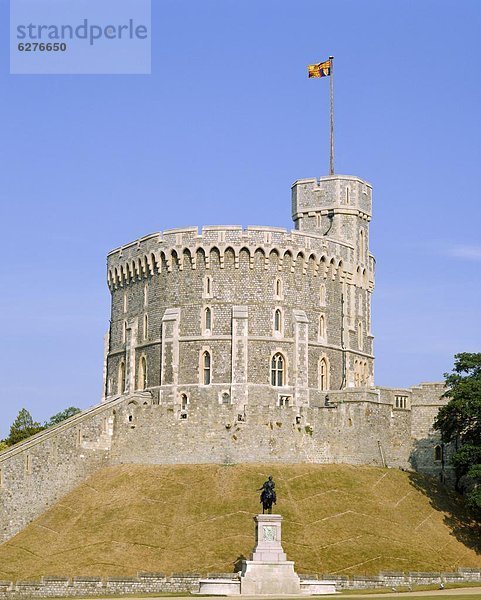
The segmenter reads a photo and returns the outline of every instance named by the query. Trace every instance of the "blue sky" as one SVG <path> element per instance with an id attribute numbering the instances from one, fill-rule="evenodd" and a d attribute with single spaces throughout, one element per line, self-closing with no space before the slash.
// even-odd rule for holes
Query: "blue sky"
<path id="1" fill-rule="evenodd" d="M 441 379 L 458 351 L 481 351 L 480 120 L 481 3 L 477 1 L 315 0 L 153 0 L 152 75 L 73 76 L 9 75 L 7 1 L 0 0 L 0 215 L 2 226 L 1 290 L 2 340 L 0 347 L 1 403 L 0 435 L 4 435 L 19 409 L 26 406 L 39 421 L 72 404 L 84 408 L 100 401 L 103 338 L 109 322 L 109 295 L 104 276 L 107 251 L 150 232 L 184 225 L 225 224 L 290 226 L 290 183 L 299 178 L 326 175 L 328 167 L 328 80 L 307 80 L 306 64 L 336 56 L 336 172 L 360 176 L 374 185 L 374 215 L 371 227 L 371 248 L 377 259 L 376 287 L 373 304 L 377 385 L 405 386 Z"/>

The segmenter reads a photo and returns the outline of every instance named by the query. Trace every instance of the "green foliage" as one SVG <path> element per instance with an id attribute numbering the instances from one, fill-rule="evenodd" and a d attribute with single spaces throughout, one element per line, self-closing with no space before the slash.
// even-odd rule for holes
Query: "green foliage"
<path id="1" fill-rule="evenodd" d="M 25 439 L 43 430 L 45 428 L 39 423 L 34 421 L 30 413 L 25 409 L 21 409 L 11 426 L 9 436 L 4 440 L 7 445 L 10 446 L 20 442 Z"/>
<path id="2" fill-rule="evenodd" d="M 476 445 L 481 444 L 481 353 L 461 353 L 456 355 L 453 373 L 445 375 L 447 389 L 445 396 L 450 398 L 448 404 L 440 409 L 434 425 L 441 433 L 444 442 L 458 441 L 464 444 L 472 443 Z"/>
<path id="3" fill-rule="evenodd" d="M 452 462 L 455 468 L 457 476 L 460 477 L 467 474 L 472 466 L 477 464 L 481 465 L 481 440 L 480 445 L 468 444 L 464 445 L 453 455 Z"/>
<path id="4" fill-rule="evenodd" d="M 74 407 L 70 407 L 54 415 L 45 423 L 45 427 L 51 427 L 58 424 L 67 419 L 81 412 L 79 408 Z"/>
<path id="5" fill-rule="evenodd" d="M 467 503 L 475 517 L 481 521 L 481 353 L 460 353 L 455 356 L 453 373 L 445 375 L 447 389 L 445 396 L 450 398 L 448 404 L 441 408 L 435 421 L 434 428 L 440 431 L 444 443 L 454 442 L 457 449 L 452 458 L 452 462 L 455 468 L 459 488 L 464 491 Z"/>
<path id="6" fill-rule="evenodd" d="M 45 428 L 54 426 L 71 417 L 81 412 L 79 408 L 74 407 L 70 407 L 52 416 L 43 426 L 38 422 L 34 421 L 29 411 L 25 409 L 21 409 L 11 426 L 9 436 L 4 440 L 0 441 L 0 451 L 20 442 L 45 429 Z"/>

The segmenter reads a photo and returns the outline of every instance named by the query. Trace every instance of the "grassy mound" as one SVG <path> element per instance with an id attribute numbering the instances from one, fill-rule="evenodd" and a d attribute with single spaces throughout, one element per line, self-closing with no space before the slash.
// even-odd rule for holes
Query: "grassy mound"
<path id="1" fill-rule="evenodd" d="M 0 579 L 26 579 L 49 575 L 73 576 L 78 575 L 124 576 L 135 575 L 137 571 L 172 572 L 233 572 L 238 558 L 249 556 L 254 543 L 254 524 L 252 518 L 259 510 L 257 489 L 270 473 L 277 483 L 279 502 L 275 510 L 283 515 L 283 545 L 289 559 L 296 561 L 296 570 L 301 573 L 373 574 L 380 570 L 449 571 L 460 567 L 480 567 L 480 533 L 464 521 L 459 497 L 440 488 L 436 481 L 396 470 L 342 465 L 246 465 L 225 466 L 209 465 L 152 466 L 124 465 L 99 471 L 14 538 L 0 546 Z"/>

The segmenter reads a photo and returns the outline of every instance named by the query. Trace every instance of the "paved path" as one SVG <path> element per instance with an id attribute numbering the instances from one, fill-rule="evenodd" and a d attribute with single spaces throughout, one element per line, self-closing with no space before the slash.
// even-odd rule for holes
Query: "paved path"
<path id="1" fill-rule="evenodd" d="M 467 588 L 461 588 L 438 590 L 403 592 L 396 593 L 392 592 L 379 594 L 350 594 L 345 596 L 337 595 L 335 596 L 331 595 L 323 597 L 332 599 L 335 597 L 339 598 L 343 597 L 347 599 L 353 599 L 395 598 L 431 596 L 439 596 L 441 600 L 443 596 L 471 595 L 475 598 L 481 598 L 481 587 L 471 587 Z"/>

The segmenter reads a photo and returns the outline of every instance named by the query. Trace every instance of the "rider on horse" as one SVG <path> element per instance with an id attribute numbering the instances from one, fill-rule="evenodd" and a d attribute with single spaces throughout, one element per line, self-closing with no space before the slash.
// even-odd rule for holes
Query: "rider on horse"
<path id="1" fill-rule="evenodd" d="M 258 491 L 262 491 L 260 498 L 260 501 L 263 505 L 263 515 L 266 509 L 270 515 L 272 512 L 272 503 L 276 504 L 276 499 L 275 484 L 273 480 L 272 476 L 269 476 L 267 481 L 264 482 L 262 486 Z"/>

